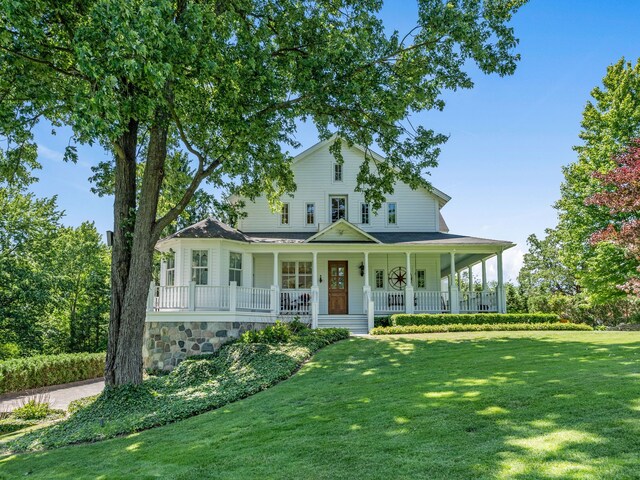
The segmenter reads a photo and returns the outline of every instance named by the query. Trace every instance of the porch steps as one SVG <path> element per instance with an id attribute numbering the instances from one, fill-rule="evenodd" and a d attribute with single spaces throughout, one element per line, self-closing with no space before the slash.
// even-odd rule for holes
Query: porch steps
<path id="1" fill-rule="evenodd" d="M 368 330 L 367 315 L 318 315 L 318 328 L 347 328 L 353 334 L 367 334 Z"/>

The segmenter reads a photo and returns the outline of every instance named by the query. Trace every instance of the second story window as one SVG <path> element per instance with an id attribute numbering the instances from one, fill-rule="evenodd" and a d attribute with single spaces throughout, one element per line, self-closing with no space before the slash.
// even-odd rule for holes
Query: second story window
<path id="1" fill-rule="evenodd" d="M 315 223 L 315 204 L 313 203 L 307 203 L 306 206 L 306 224 L 309 225 L 314 225 Z"/>
<path id="2" fill-rule="evenodd" d="M 397 223 L 397 206 L 395 202 L 391 202 L 387 204 L 387 224 L 390 225 L 396 225 Z"/>
<path id="3" fill-rule="evenodd" d="M 235 281 L 238 287 L 242 285 L 242 254 L 235 252 L 230 252 L 229 263 L 229 282 Z"/>
<path id="4" fill-rule="evenodd" d="M 341 219 L 347 219 L 347 198 L 344 196 L 330 196 L 331 212 L 331 223 L 335 222 Z"/>
<path id="5" fill-rule="evenodd" d="M 192 272 L 191 279 L 198 285 L 208 285 L 208 250 L 192 250 Z"/>
<path id="6" fill-rule="evenodd" d="M 343 164 L 335 163 L 334 164 L 334 172 L 333 170 L 334 178 L 333 176 L 334 182 L 342 182 L 343 180 Z"/>
<path id="7" fill-rule="evenodd" d="M 369 214 L 369 204 L 367 203 L 362 203 L 361 206 L 361 223 L 364 224 L 368 224 L 370 223 Z"/>
<path id="8" fill-rule="evenodd" d="M 281 217 L 280 221 L 281 225 L 289 225 L 289 203 L 285 203 L 282 205 L 281 212 Z"/>
<path id="9" fill-rule="evenodd" d="M 175 253 L 173 253 L 167 257 L 166 262 L 166 278 L 165 282 L 166 286 L 175 286 Z"/>

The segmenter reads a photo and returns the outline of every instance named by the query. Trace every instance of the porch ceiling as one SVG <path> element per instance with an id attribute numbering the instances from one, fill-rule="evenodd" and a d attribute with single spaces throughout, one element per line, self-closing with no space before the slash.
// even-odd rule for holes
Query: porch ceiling
<path id="1" fill-rule="evenodd" d="M 456 269 L 458 271 L 481 262 L 484 259 L 490 258 L 496 255 L 495 253 L 479 253 L 481 254 L 471 253 L 466 254 L 456 253 L 455 258 Z M 441 278 L 447 277 L 450 273 L 450 254 L 443 254 L 441 257 Z"/>

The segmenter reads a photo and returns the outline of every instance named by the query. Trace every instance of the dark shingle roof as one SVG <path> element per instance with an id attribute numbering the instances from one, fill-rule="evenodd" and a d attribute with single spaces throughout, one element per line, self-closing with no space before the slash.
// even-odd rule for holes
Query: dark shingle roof
<path id="1" fill-rule="evenodd" d="M 258 232 L 244 233 L 214 218 L 208 218 L 179 231 L 159 241 L 162 242 L 175 238 L 191 238 L 196 239 L 215 238 L 240 241 L 248 243 L 302 243 L 317 232 Z M 512 242 L 451 234 L 438 232 L 367 232 L 384 244 L 433 245 L 447 246 L 460 245 L 495 245 L 512 246 Z"/>

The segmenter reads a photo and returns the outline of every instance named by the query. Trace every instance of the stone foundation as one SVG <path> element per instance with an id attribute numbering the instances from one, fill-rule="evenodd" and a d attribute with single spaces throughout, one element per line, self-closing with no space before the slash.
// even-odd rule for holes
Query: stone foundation
<path id="1" fill-rule="evenodd" d="M 147 322 L 145 326 L 143 350 L 144 368 L 149 369 L 170 371 L 184 359 L 190 356 L 214 352 L 230 339 L 237 338 L 248 330 L 259 330 L 267 326 L 267 323 L 240 322 Z"/>

